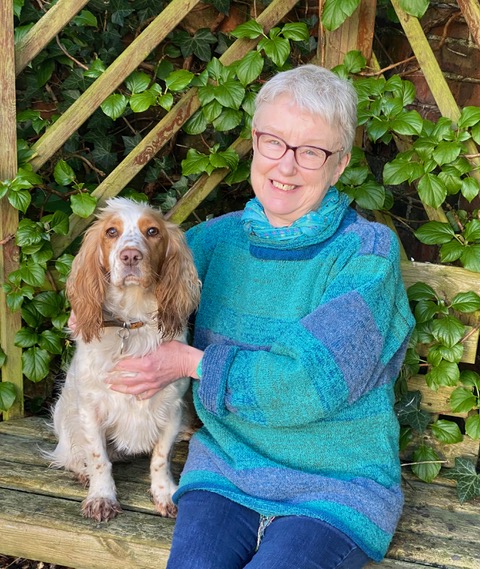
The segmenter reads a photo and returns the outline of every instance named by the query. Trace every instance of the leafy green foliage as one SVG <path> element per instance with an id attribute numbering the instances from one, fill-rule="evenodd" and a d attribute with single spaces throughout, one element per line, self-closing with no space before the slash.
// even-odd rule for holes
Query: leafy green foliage
<path id="1" fill-rule="evenodd" d="M 457 484 L 457 492 L 460 502 L 464 502 L 480 495 L 480 474 L 477 474 L 474 463 L 464 458 L 456 458 L 454 467 L 445 473 L 445 477 L 456 480 Z"/>

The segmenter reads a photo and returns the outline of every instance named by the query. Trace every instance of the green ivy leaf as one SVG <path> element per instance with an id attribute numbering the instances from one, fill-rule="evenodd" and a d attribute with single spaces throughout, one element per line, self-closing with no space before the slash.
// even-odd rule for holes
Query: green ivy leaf
<path id="1" fill-rule="evenodd" d="M 21 247 L 25 247 L 34 244 L 42 243 L 41 242 L 44 238 L 45 233 L 43 228 L 41 224 L 37 222 L 31 220 L 27 218 L 23 218 L 19 223 L 18 228 L 16 234 L 16 244 Z"/>
<path id="2" fill-rule="evenodd" d="M 480 185 L 479 181 L 475 178 L 468 176 L 461 180 L 461 186 L 460 190 L 463 196 L 470 202 L 479 195 L 480 191 Z"/>
<path id="3" fill-rule="evenodd" d="M 463 437 L 458 425 L 455 422 L 441 419 L 439 419 L 431 425 L 432 432 L 436 438 L 443 443 L 448 444 L 454 444 L 462 441 Z"/>
<path id="4" fill-rule="evenodd" d="M 460 117 L 457 122 L 459 128 L 469 128 L 479 124 L 480 122 L 480 108 L 476 106 L 467 106 L 462 109 Z"/>
<path id="5" fill-rule="evenodd" d="M 456 386 L 460 377 L 460 372 L 457 364 L 443 360 L 439 364 L 438 366 L 434 367 L 426 374 L 425 379 L 428 385 L 433 389 L 443 386 Z"/>
<path id="6" fill-rule="evenodd" d="M 290 45 L 288 40 L 277 36 L 274 38 L 262 38 L 257 46 L 259 50 L 264 50 L 267 57 L 279 68 L 283 67 L 290 53 Z"/>
<path id="7" fill-rule="evenodd" d="M 413 452 L 413 461 L 418 464 L 412 465 L 412 470 L 417 477 L 424 481 L 429 483 L 433 481 L 440 472 L 441 468 L 440 458 L 433 448 L 426 445 L 422 445 Z"/>
<path id="8" fill-rule="evenodd" d="M 476 387 L 477 391 L 480 392 L 480 375 L 472 370 L 462 370 L 460 379 L 463 385 L 472 387 Z"/>
<path id="9" fill-rule="evenodd" d="M 468 313 L 474 312 L 480 309 L 480 296 L 476 293 L 472 291 L 458 293 L 452 300 L 451 303 L 451 307 L 455 310 L 459 312 Z"/>
<path id="10" fill-rule="evenodd" d="M 297 22 L 293 23 L 286 23 L 283 27 L 281 32 L 284 38 L 294 41 L 303 41 L 307 42 L 310 36 L 308 28 L 306 24 L 302 22 Z"/>
<path id="11" fill-rule="evenodd" d="M 84 71 L 84 76 L 89 77 L 95 79 L 102 75 L 106 68 L 104 63 L 101 59 L 97 58 L 90 63 L 89 69 Z"/>
<path id="12" fill-rule="evenodd" d="M 407 162 L 398 160 L 394 160 L 391 162 L 387 162 L 384 167 L 383 175 L 384 183 L 390 185 L 398 185 L 408 180 L 410 183 L 421 177 L 424 173 L 424 169 L 422 164 L 418 162 Z"/>
<path id="13" fill-rule="evenodd" d="M 168 111 L 172 108 L 174 101 L 173 95 L 170 93 L 166 93 L 158 97 L 157 101 L 159 105 L 163 108 Z"/>
<path id="14" fill-rule="evenodd" d="M 321 16 L 321 20 L 325 28 L 329 31 L 334 31 L 344 23 L 354 12 L 360 3 L 360 0 L 326 0 L 324 4 Z"/>
<path id="15" fill-rule="evenodd" d="M 438 314 L 442 312 L 442 308 L 435 302 L 430 301 L 426 300 L 420 300 L 414 308 L 414 312 L 417 322 L 421 323 L 429 321 L 433 318 Z"/>
<path id="16" fill-rule="evenodd" d="M 138 113 L 143 112 L 147 110 L 151 107 L 155 105 L 157 101 L 157 93 L 153 90 L 149 89 L 141 93 L 138 93 L 131 96 L 129 101 L 130 107 L 134 113 Z"/>
<path id="17" fill-rule="evenodd" d="M 44 379 L 49 374 L 49 365 L 51 360 L 51 356 L 47 351 L 37 347 L 33 347 L 23 352 L 22 356 L 23 370 L 24 375 L 32 382 L 37 383 Z"/>
<path id="18" fill-rule="evenodd" d="M 80 193 L 71 196 L 71 205 L 73 213 L 77 215 L 82 218 L 86 218 L 94 213 L 97 202 L 96 198 L 87 193 Z"/>
<path id="19" fill-rule="evenodd" d="M 143 72 L 135 71 L 127 77 L 125 81 L 125 84 L 132 94 L 138 94 L 143 92 L 148 89 L 150 84 L 152 80 L 150 76 Z"/>
<path id="20" fill-rule="evenodd" d="M 101 104 L 101 108 L 103 112 L 113 120 L 118 119 L 125 111 L 127 107 L 128 101 L 127 97 L 121 94 L 112 94 Z"/>
<path id="21" fill-rule="evenodd" d="M 465 325 L 460 322 L 455 316 L 447 316 L 436 320 L 432 324 L 432 332 L 434 336 L 438 341 L 451 348 L 461 340 L 465 332 Z"/>
<path id="22" fill-rule="evenodd" d="M 465 423 L 465 428 L 466 434 L 472 438 L 472 439 L 476 440 L 480 439 L 480 416 L 478 413 L 469 417 L 468 417 Z"/>
<path id="23" fill-rule="evenodd" d="M 71 267 L 73 260 L 73 256 L 69 254 L 64 254 L 56 260 L 55 264 L 55 268 L 62 277 L 66 277 L 70 273 Z"/>
<path id="24" fill-rule="evenodd" d="M 400 7 L 409 14 L 418 18 L 421 18 L 425 13 L 429 5 L 429 0 L 399 0 Z"/>
<path id="25" fill-rule="evenodd" d="M 373 117 L 371 121 L 367 125 L 367 132 L 371 139 L 375 142 L 381 139 L 389 130 L 389 121 L 383 117 Z"/>
<path id="26" fill-rule="evenodd" d="M 209 156 L 199 152 L 196 149 L 190 148 L 187 153 L 187 157 L 183 160 L 181 164 L 182 168 L 182 174 L 185 176 L 204 173 L 207 169 L 209 165 Z"/>
<path id="27" fill-rule="evenodd" d="M 460 145 L 455 142 L 451 142 L 443 141 L 438 144 L 433 153 L 433 158 L 439 165 L 448 164 L 454 161 L 459 155 L 462 149 Z"/>
<path id="28" fill-rule="evenodd" d="M 11 191 L 8 195 L 8 200 L 11 205 L 16 209 L 22 212 L 22 213 L 26 213 L 27 210 L 30 205 L 31 201 L 31 195 L 29 191 L 25 190 L 21 190 L 19 191 Z"/>
<path id="29" fill-rule="evenodd" d="M 435 292 L 431 286 L 427 284 L 422 282 L 418 282 L 410 286 L 407 290 L 407 294 L 410 301 L 414 301 L 427 300 L 436 301 L 437 297 Z"/>
<path id="30" fill-rule="evenodd" d="M 233 171 L 237 168 L 239 161 L 239 157 L 237 153 L 233 150 L 226 150 L 221 152 L 215 153 L 210 156 L 210 163 L 216 168 L 222 168 L 226 167 Z"/>
<path id="31" fill-rule="evenodd" d="M 203 133 L 206 129 L 208 125 L 208 122 L 200 108 L 183 126 L 183 129 L 187 134 L 192 135 L 197 135 Z"/>
<path id="32" fill-rule="evenodd" d="M 390 128 L 398 134 L 409 136 L 419 135 L 421 133 L 423 125 L 423 120 L 417 111 L 407 111 L 399 114 L 395 119 L 390 122 Z M 401 104 L 403 110 L 403 101 Z"/>
<path id="33" fill-rule="evenodd" d="M 452 393 L 450 397 L 450 406 L 451 410 L 455 413 L 467 413 L 473 409 L 474 409 L 477 403 L 477 399 L 471 390 L 464 387 L 457 387 Z"/>
<path id="34" fill-rule="evenodd" d="M 419 391 L 409 391 L 402 396 L 400 400 L 395 405 L 395 411 L 400 425 L 404 426 L 408 426 L 421 433 L 425 431 L 430 421 L 430 415 L 420 408 L 421 394 Z"/>
<path id="35" fill-rule="evenodd" d="M 29 348 L 36 345 L 38 343 L 39 335 L 33 329 L 24 327 L 15 333 L 15 338 L 14 342 L 17 347 L 24 348 Z"/>
<path id="36" fill-rule="evenodd" d="M 69 230 L 69 218 L 67 214 L 63 212 L 58 210 L 52 214 L 42 217 L 41 221 L 48 227 L 46 228 L 50 230 L 54 233 L 60 235 L 67 235 Z"/>
<path id="37" fill-rule="evenodd" d="M 243 86 L 245 86 L 256 80 L 260 75 L 264 66 L 264 59 L 258 51 L 251 51 L 237 63 L 236 70 L 238 78 Z"/>
<path id="38" fill-rule="evenodd" d="M 63 351 L 63 338 L 56 332 L 52 330 L 45 330 L 40 334 L 39 341 L 39 346 L 44 350 L 52 354 L 61 355 Z"/>
<path id="39" fill-rule="evenodd" d="M 75 172 L 68 164 L 65 160 L 59 160 L 55 166 L 54 171 L 54 178 L 57 183 L 62 186 L 68 186 L 72 184 L 75 180 Z"/>
<path id="40" fill-rule="evenodd" d="M 220 115 L 213 121 L 213 125 L 217 131 L 224 132 L 229 131 L 235 128 L 240 125 L 243 117 L 241 111 L 232 109 L 224 109 Z"/>
<path id="41" fill-rule="evenodd" d="M 214 98 L 225 107 L 237 110 L 239 109 L 245 95 L 245 88 L 237 81 L 230 80 L 214 88 Z"/>
<path id="42" fill-rule="evenodd" d="M 55 292 L 51 291 L 45 291 L 38 294 L 33 301 L 33 304 L 38 312 L 43 316 L 47 318 L 51 318 L 57 315 L 64 310 L 64 304 L 63 297 L 59 294 Z"/>
<path id="43" fill-rule="evenodd" d="M 255 39 L 260 36 L 264 35 L 262 26 L 254 20 L 250 20 L 243 23 L 236 27 L 231 33 L 231 35 L 237 38 L 242 38 Z"/>
<path id="44" fill-rule="evenodd" d="M 445 185 L 438 176 L 430 173 L 426 173 L 421 178 L 418 184 L 418 190 L 421 200 L 426 204 L 434 208 L 439 208 L 443 203 L 447 195 L 447 191 Z"/>
<path id="45" fill-rule="evenodd" d="M 195 74 L 187 70 L 178 70 L 172 72 L 165 80 L 166 85 L 169 90 L 176 92 L 181 91 L 187 88 L 190 84 Z"/>
<path id="46" fill-rule="evenodd" d="M 0 383 L 0 411 L 6 412 L 12 407 L 15 402 L 16 398 L 16 390 L 15 385 L 11 382 L 5 381 Z"/>
<path id="47" fill-rule="evenodd" d="M 35 286 L 40 287 L 44 282 L 46 277 L 46 273 L 45 269 L 41 266 L 30 262 L 23 262 L 19 269 L 20 274 L 23 281 L 28 284 L 35 287 Z"/>
<path id="48" fill-rule="evenodd" d="M 420 228 L 415 231 L 415 237 L 424 244 L 433 245 L 437 245 L 449 242 L 456 235 L 453 229 L 449 224 L 436 221 L 430 221 L 421 226 Z"/>
<path id="49" fill-rule="evenodd" d="M 461 257 L 464 252 L 464 245 L 455 239 L 451 239 L 453 240 L 448 243 L 441 245 L 440 252 L 440 258 L 442 263 L 452 263 L 456 261 Z"/>
<path id="50" fill-rule="evenodd" d="M 457 494 L 461 503 L 462 503 L 480 495 L 480 474 L 477 474 L 475 464 L 467 459 L 457 457 L 455 460 L 455 464 L 454 468 L 449 469 L 445 473 L 445 477 L 457 481 Z"/>
<path id="51" fill-rule="evenodd" d="M 346 189 L 346 193 L 355 200 L 359 207 L 364 209 L 375 210 L 383 209 L 385 201 L 385 188 L 373 180 L 370 180 L 351 190 Z"/>
<path id="52" fill-rule="evenodd" d="M 97 27 L 97 20 L 94 14 L 88 10 L 83 10 L 72 20 L 71 24 L 81 27 L 86 27 L 88 26 L 93 27 Z"/>
<path id="53" fill-rule="evenodd" d="M 463 250 L 462 254 L 460 258 L 463 265 L 466 269 L 476 272 L 480 272 L 480 245 L 472 245 L 474 246 L 467 245 Z"/>
<path id="54" fill-rule="evenodd" d="M 347 53 L 344 59 L 343 64 L 346 68 L 347 72 L 353 74 L 358 73 L 365 68 L 366 64 L 366 59 L 360 51 L 356 50 L 352 50 Z"/>
<path id="55" fill-rule="evenodd" d="M 0 348 L 0 367 L 4 366 L 7 360 L 7 357 L 5 353 L 1 347 Z"/>
<path id="56" fill-rule="evenodd" d="M 465 227 L 465 231 L 463 233 L 463 237 L 470 243 L 477 241 L 480 241 L 480 219 L 474 219 L 466 223 Z"/>

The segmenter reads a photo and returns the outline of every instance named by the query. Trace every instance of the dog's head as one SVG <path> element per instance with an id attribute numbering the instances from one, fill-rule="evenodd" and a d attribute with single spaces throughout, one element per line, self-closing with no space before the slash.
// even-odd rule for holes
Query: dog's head
<path id="1" fill-rule="evenodd" d="M 102 311 L 108 291 L 113 291 L 118 299 L 130 287 L 137 287 L 140 292 L 154 293 L 157 300 L 158 323 L 164 339 L 171 339 L 180 333 L 185 327 L 188 317 L 198 305 L 200 291 L 198 278 L 191 254 L 187 246 L 182 232 L 177 226 L 165 220 L 159 211 L 147 205 L 123 198 L 115 198 L 109 200 L 85 235 L 80 250 L 73 263 L 71 273 L 67 282 L 66 291 L 76 318 L 75 336 L 80 334 L 86 343 L 100 336 L 103 320 Z"/>

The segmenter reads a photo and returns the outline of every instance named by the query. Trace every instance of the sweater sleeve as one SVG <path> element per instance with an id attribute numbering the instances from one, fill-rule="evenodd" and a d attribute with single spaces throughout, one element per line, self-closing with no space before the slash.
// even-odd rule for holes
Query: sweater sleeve
<path id="1" fill-rule="evenodd" d="M 350 405 L 373 389 L 394 381 L 402 364 L 413 322 L 400 273 L 398 260 L 373 254 L 355 256 L 330 283 L 318 307 L 300 321 L 290 325 L 268 349 L 252 350 L 224 344 L 213 344 L 207 347 L 202 362 L 203 378 L 198 385 L 198 398 L 208 412 L 222 416 L 233 412 L 247 421 L 263 424 L 283 426 L 306 424 L 328 417 L 342 408 Z"/>

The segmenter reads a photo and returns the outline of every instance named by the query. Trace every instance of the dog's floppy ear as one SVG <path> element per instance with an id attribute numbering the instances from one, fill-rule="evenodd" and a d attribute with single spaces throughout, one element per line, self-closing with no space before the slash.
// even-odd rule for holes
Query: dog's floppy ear
<path id="1" fill-rule="evenodd" d="M 198 306 L 200 298 L 200 283 L 191 252 L 187 245 L 182 231 L 173 223 L 165 222 L 168 234 L 168 244 L 165 258 L 162 265 L 156 289 L 158 312 L 159 329 L 165 339 L 171 339 L 178 335 L 184 330 L 190 316 Z"/>
<path id="2" fill-rule="evenodd" d="M 99 338 L 103 321 L 102 308 L 105 296 L 106 276 L 101 257 L 102 256 L 99 238 L 99 227 L 98 222 L 89 228 L 85 234 L 80 250 L 73 262 L 71 272 L 66 284 L 66 293 L 76 317 L 76 324 L 73 336 L 81 335 L 83 340 L 88 343 L 95 338 Z"/>

